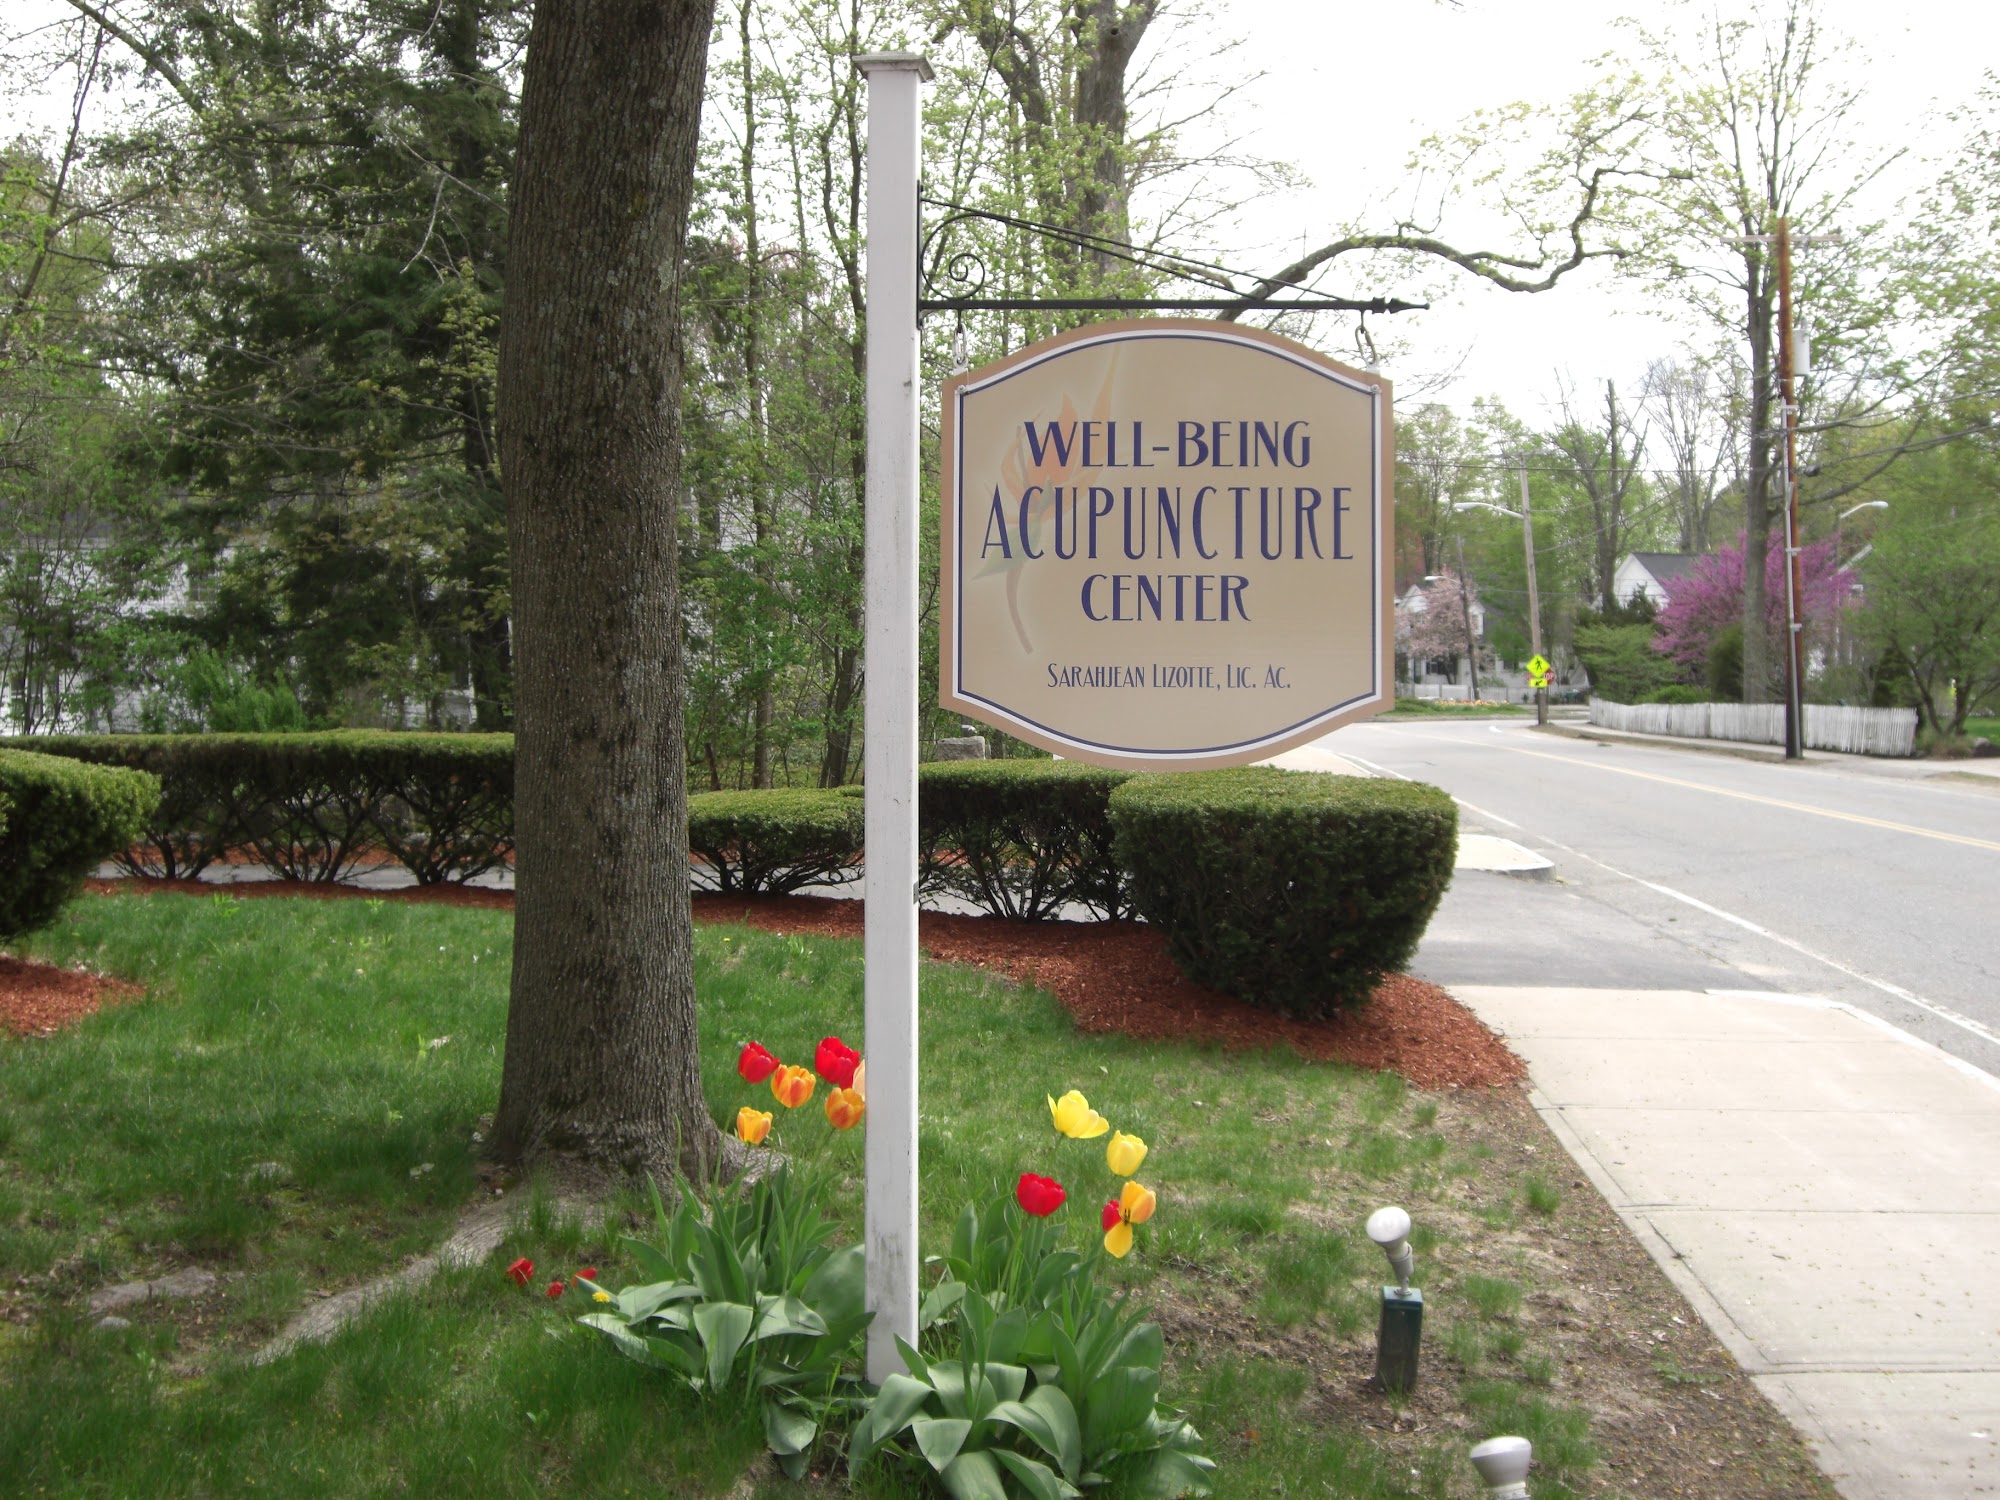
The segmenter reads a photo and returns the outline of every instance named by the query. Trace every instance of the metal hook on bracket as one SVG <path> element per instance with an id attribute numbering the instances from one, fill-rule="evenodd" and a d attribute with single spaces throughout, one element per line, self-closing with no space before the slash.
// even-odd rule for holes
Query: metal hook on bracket
<path id="1" fill-rule="evenodd" d="M 1355 341 L 1362 356 L 1365 368 L 1371 371 L 1379 370 L 1379 357 L 1374 343 L 1366 325 L 1366 312 L 1357 317 L 1355 332 Z"/>

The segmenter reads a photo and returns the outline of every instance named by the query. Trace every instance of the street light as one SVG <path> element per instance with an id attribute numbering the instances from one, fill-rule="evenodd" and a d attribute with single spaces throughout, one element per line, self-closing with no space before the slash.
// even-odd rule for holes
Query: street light
<path id="1" fill-rule="evenodd" d="M 1526 451 L 1515 454 L 1520 479 L 1521 509 L 1517 512 L 1486 502 L 1459 502 L 1454 505 L 1455 511 L 1474 507 L 1489 509 L 1522 521 L 1529 604 L 1531 651 L 1535 657 L 1542 657 L 1542 642 L 1532 517 Z M 1537 726 L 1545 726 L 1548 721 L 1547 689 L 1536 687 Z"/>
<path id="2" fill-rule="evenodd" d="M 1863 510 L 1878 508 L 1888 509 L 1888 502 L 1880 500 L 1871 500 L 1859 504 L 1841 513 L 1837 519 L 1843 520 Z"/>

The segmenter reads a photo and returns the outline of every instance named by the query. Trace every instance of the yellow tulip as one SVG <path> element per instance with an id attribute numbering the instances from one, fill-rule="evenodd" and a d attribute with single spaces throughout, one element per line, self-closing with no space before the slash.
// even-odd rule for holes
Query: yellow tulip
<path id="1" fill-rule="evenodd" d="M 1131 1250 L 1134 1238 L 1131 1226 L 1121 1218 L 1104 1236 L 1104 1249 L 1115 1258 L 1123 1258 Z"/>
<path id="2" fill-rule="evenodd" d="M 827 1119 L 834 1129 L 844 1131 L 858 1123 L 862 1117 L 865 1105 L 859 1093 L 852 1088 L 833 1089 L 827 1097 L 824 1107 Z"/>
<path id="3" fill-rule="evenodd" d="M 1154 1191 L 1134 1181 L 1129 1181 L 1123 1185 L 1119 1201 L 1121 1217 L 1124 1221 L 1133 1224 L 1142 1224 L 1152 1217 L 1157 1205 L 1157 1197 Z"/>
<path id="4" fill-rule="evenodd" d="M 808 1068 L 786 1064 L 771 1075 L 770 1086 L 775 1099 L 789 1109 L 798 1107 L 808 1101 L 814 1093 L 817 1081 L 816 1077 Z"/>
<path id="5" fill-rule="evenodd" d="M 1078 1090 L 1071 1090 L 1059 1099 L 1048 1099 L 1054 1125 L 1061 1134 L 1072 1139 L 1090 1139 L 1104 1134 L 1110 1129 L 1109 1122 L 1090 1107 L 1084 1096 Z"/>
<path id="6" fill-rule="evenodd" d="M 737 1137 L 746 1144 L 753 1145 L 761 1144 L 768 1134 L 773 1120 L 772 1114 L 745 1106 L 739 1109 L 735 1127 Z"/>
<path id="7" fill-rule="evenodd" d="M 864 1058 L 857 1066 L 851 1087 L 853 1092 L 859 1096 L 864 1103 L 866 1099 L 866 1064 Z"/>
<path id="8" fill-rule="evenodd" d="M 1106 1159 L 1111 1172 L 1122 1177 L 1130 1177 L 1144 1161 L 1148 1151 L 1147 1143 L 1141 1138 L 1120 1131 L 1113 1133 L 1106 1150 Z"/>

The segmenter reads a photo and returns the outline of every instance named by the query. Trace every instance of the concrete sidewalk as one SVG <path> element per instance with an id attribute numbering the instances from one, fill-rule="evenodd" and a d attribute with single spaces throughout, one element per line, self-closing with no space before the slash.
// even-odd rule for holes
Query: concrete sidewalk
<path id="1" fill-rule="evenodd" d="M 1767 993 L 1464 987 L 1454 992 L 1528 1062 L 1536 1109 L 1759 1386 L 1818 1448 L 1819 1461 L 1849 1500 L 2000 1496 L 2000 1081 L 1843 1004 Z"/>

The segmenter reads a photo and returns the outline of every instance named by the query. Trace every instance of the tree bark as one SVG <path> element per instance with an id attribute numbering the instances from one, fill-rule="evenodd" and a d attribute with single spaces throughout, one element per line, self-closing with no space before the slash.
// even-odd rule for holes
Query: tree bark
<path id="1" fill-rule="evenodd" d="M 714 0 L 539 0 L 530 36 L 511 222 L 508 296 L 500 343 L 500 429 L 512 559 L 516 670 L 517 905 L 511 998 L 494 1151 L 509 1162 L 565 1157 L 623 1173 L 708 1170 L 724 1149 L 701 1095 L 692 971 L 675 523 L 680 419 L 680 274 Z"/>

